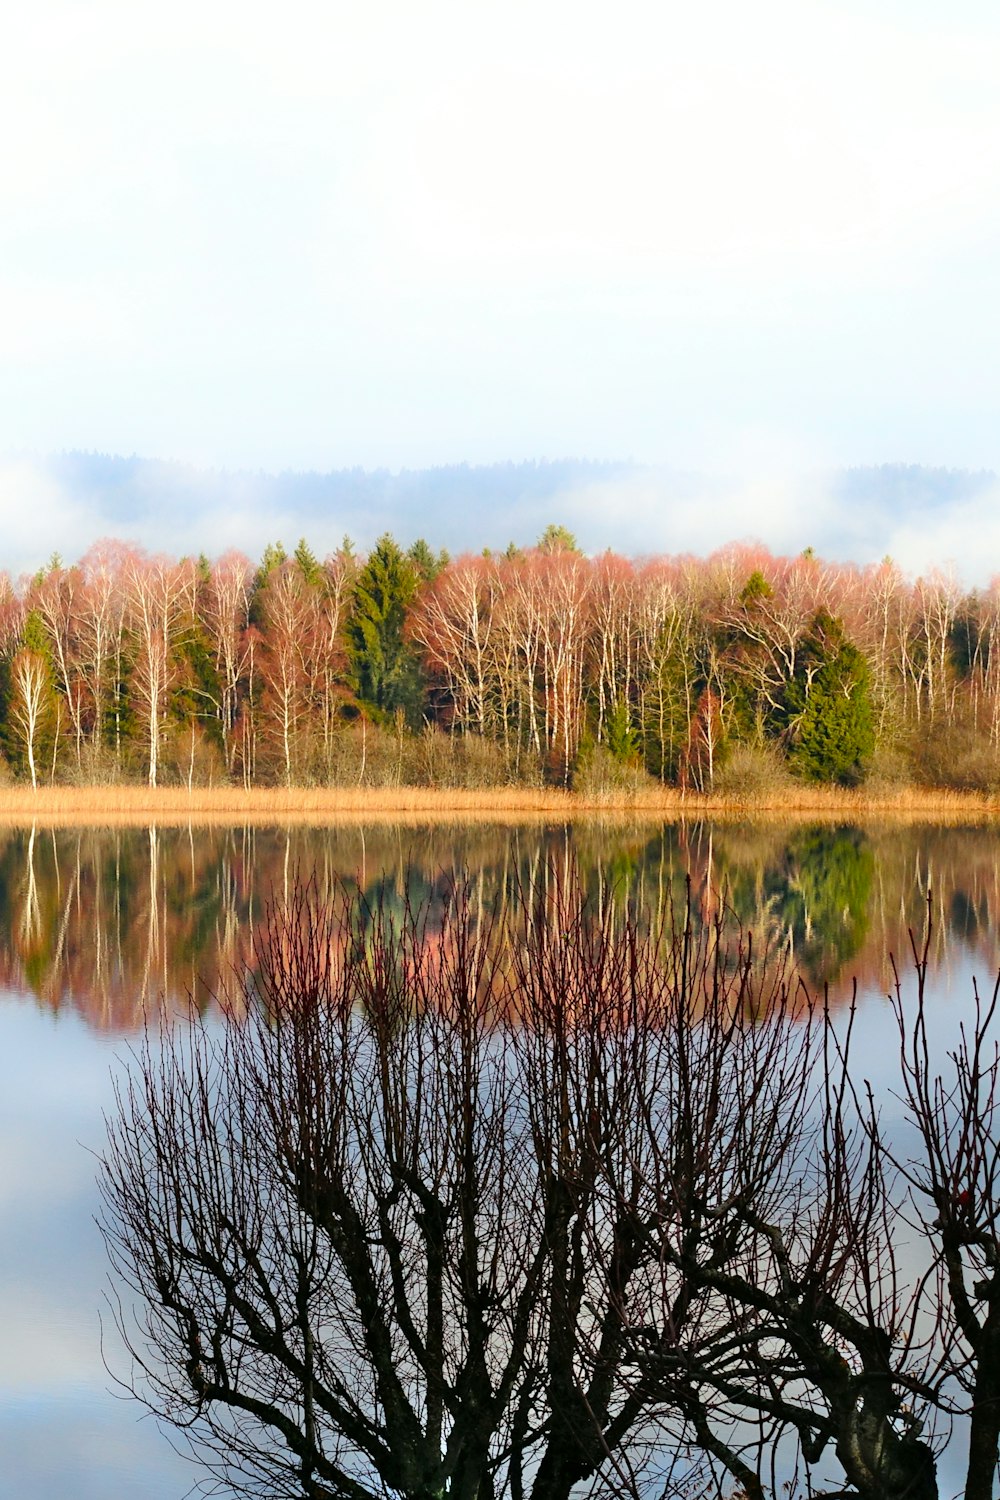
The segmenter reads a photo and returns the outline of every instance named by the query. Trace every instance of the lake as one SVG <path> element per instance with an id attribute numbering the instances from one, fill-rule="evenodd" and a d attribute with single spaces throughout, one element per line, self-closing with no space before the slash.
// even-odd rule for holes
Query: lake
<path id="1" fill-rule="evenodd" d="M 1000 835 L 990 829 L 880 823 L 863 827 L 770 823 L 616 824 L 495 827 L 485 824 L 325 828 L 42 829 L 0 831 L 0 1385 L 0 1498 L 42 1500 L 70 1490 L 78 1500 L 180 1500 L 199 1476 L 135 1404 L 111 1394 L 100 1348 L 105 1255 L 95 1227 L 94 1151 L 103 1141 L 102 1111 L 110 1106 L 112 1073 L 149 1006 L 205 1006 L 243 960 L 272 900 L 280 901 L 297 877 L 314 877 L 321 892 L 342 881 L 375 899 L 427 899 L 463 872 L 484 895 L 541 885 L 570 891 L 595 905 L 628 901 L 640 912 L 684 903 L 688 881 L 696 921 L 709 921 L 721 907 L 794 962 L 812 988 L 827 985 L 834 1004 L 847 1003 L 856 979 L 860 1001 L 860 1054 L 874 1079 L 892 1060 L 889 954 L 908 955 L 908 929 L 922 931 L 930 899 L 936 1033 L 943 1044 L 969 1009 L 972 973 L 990 985 L 1000 960 Z M 110 1362 L 117 1347 L 104 1319 Z"/>

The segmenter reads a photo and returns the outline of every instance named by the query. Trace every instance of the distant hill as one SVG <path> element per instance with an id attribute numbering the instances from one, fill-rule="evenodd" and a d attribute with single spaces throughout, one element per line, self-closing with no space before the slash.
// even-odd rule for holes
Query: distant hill
<path id="1" fill-rule="evenodd" d="M 45 472 L 84 505 L 114 522 L 131 527 L 143 520 L 159 523 L 166 505 L 194 537 L 207 512 L 254 513 L 292 522 L 327 545 L 331 527 L 338 541 L 345 532 L 366 547 L 384 530 L 392 530 L 406 543 L 423 534 L 434 545 L 457 550 L 507 545 L 523 520 L 552 519 L 547 507 L 559 496 L 597 485 L 606 485 L 635 472 L 635 466 L 572 459 L 472 466 L 460 464 L 422 470 L 348 469 L 325 472 L 264 472 L 199 470 L 179 463 L 72 451 L 44 460 Z M 535 537 L 517 533 L 517 542 L 532 541 Z"/>

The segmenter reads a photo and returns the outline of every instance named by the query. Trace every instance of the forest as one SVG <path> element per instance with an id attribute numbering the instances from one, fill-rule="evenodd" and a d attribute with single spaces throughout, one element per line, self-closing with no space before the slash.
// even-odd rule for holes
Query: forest
<path id="1" fill-rule="evenodd" d="M 386 533 L 365 557 L 348 541 L 323 560 L 302 540 L 291 555 L 274 543 L 257 563 L 239 553 L 176 560 L 115 541 L 100 541 L 70 566 L 56 556 L 32 577 L 0 580 L 0 775 L 32 784 L 426 785 L 483 787 L 516 783 L 627 792 L 654 781 L 698 792 L 767 794 L 791 779 L 895 788 L 909 783 L 990 792 L 1000 783 L 1000 584 L 969 593 L 944 571 L 909 579 L 890 558 L 868 567 L 825 562 L 811 551 L 785 558 L 748 544 L 725 547 L 708 557 L 583 555 L 567 529 L 551 524 L 533 546 L 451 558 L 420 540 L 406 550 Z"/>

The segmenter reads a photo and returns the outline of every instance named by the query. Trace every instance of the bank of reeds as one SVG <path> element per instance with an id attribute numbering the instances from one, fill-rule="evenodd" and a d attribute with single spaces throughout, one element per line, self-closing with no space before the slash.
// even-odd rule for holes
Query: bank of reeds
<path id="1" fill-rule="evenodd" d="M 98 825 L 220 823 L 438 822 L 568 822 L 579 819 L 678 821 L 690 819 L 860 821 L 887 819 L 962 823 L 1000 820 L 1000 798 L 973 793 L 910 786 L 848 789 L 792 782 L 761 791 L 705 795 L 652 785 L 633 792 L 581 793 L 550 789 L 508 787 L 464 789 L 414 787 L 372 788 L 243 788 L 235 786 L 151 788 L 137 785 L 82 787 L 9 785 L 0 789 L 0 825 L 69 824 Z"/>

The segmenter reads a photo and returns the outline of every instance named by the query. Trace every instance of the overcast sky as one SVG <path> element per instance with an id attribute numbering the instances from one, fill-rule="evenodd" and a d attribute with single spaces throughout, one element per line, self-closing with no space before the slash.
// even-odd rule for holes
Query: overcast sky
<path id="1" fill-rule="evenodd" d="M 264 469 L 476 462 L 560 455 L 619 458 L 761 477 L 818 466 L 893 461 L 1000 468 L 1000 5 L 940 0 L 698 0 L 620 0 L 614 7 L 556 0 L 354 0 L 349 4 L 41 0 L 9 9 L 0 56 L 0 451 L 17 454 L 76 447 Z"/>

